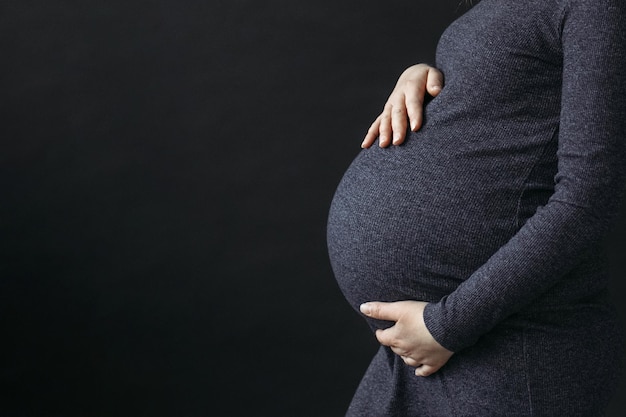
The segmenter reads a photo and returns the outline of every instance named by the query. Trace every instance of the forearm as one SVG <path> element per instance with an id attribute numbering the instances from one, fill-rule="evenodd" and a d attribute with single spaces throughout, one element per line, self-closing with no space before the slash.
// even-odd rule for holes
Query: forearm
<path id="1" fill-rule="evenodd" d="M 443 346 L 452 351 L 458 351 L 475 343 L 480 336 L 514 313 L 519 311 L 540 297 L 560 280 L 600 244 L 612 217 L 608 212 L 606 216 L 600 217 L 593 215 L 586 209 L 558 201 L 552 201 L 525 224 L 516 235 L 452 293 L 437 303 L 430 304 L 425 308 L 424 319 L 427 327 L 435 339 Z"/>

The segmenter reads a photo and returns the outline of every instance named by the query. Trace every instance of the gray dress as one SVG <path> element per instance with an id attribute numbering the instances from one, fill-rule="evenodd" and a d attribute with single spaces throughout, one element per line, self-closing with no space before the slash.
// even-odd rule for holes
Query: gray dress
<path id="1" fill-rule="evenodd" d="M 380 149 L 377 145 L 360 153 L 346 172 L 332 202 L 328 224 L 329 255 L 340 288 L 354 308 L 366 301 L 422 300 L 429 302 L 424 314 L 426 325 L 437 341 L 456 355 L 436 374 L 422 379 L 387 347 L 381 347 L 364 376 L 348 412 L 348 416 L 601 416 L 615 386 L 622 344 L 620 327 L 606 298 L 607 270 L 601 243 L 618 209 L 624 178 L 626 115 L 626 7 L 623 0 L 483 0 L 451 25 L 442 36 L 437 51 L 437 65 L 445 75 L 445 89 L 425 107 L 425 124 L 419 132 L 411 133 L 403 146 Z M 372 329 L 387 327 L 391 324 L 369 319 Z"/>

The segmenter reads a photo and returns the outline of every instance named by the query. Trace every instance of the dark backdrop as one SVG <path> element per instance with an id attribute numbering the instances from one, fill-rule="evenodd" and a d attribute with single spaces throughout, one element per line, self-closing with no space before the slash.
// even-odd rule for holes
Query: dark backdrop
<path id="1" fill-rule="evenodd" d="M 356 152 L 366 128 L 379 111 L 401 70 L 414 62 L 432 62 L 437 36 L 460 11 L 456 0 L 375 2 L 322 0 L 303 2 L 284 0 L 196 0 L 8 1 L 0 3 L 1 140 L 0 165 L 0 312 L 1 328 L 0 416 L 341 416 L 377 344 L 359 317 L 348 308 L 334 282 L 326 254 L 324 223 L 335 186 Z M 626 265 L 618 245 L 626 231 L 623 220 L 611 240 L 617 300 L 625 295 L 620 285 Z M 621 415 L 623 398 L 616 399 L 611 416 Z"/>

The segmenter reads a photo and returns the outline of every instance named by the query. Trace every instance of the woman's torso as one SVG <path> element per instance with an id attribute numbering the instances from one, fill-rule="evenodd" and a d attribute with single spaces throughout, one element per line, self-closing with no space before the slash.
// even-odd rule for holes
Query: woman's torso
<path id="1" fill-rule="evenodd" d="M 338 187 L 329 215 L 328 234 L 330 258 L 340 286 L 348 299 L 355 307 L 364 301 L 413 299 L 436 301 L 453 290 L 515 234 L 528 218 L 547 201 L 554 190 L 554 176 L 557 171 L 557 137 L 559 128 L 562 63 L 558 23 L 563 12 L 555 1 L 505 2 L 498 0 L 484 0 L 450 26 L 441 38 L 437 53 L 437 65 L 445 75 L 445 88 L 425 107 L 425 123 L 421 130 L 410 134 L 404 146 L 381 149 L 376 146 L 361 152 L 353 162 Z"/>

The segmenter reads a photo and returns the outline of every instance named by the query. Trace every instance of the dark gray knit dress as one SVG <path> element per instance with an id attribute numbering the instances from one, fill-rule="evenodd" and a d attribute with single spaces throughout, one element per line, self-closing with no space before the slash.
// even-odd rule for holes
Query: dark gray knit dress
<path id="1" fill-rule="evenodd" d="M 365 301 L 423 300 L 430 303 L 425 310 L 425 323 L 437 341 L 456 355 L 436 374 L 422 379 L 386 346 L 380 349 L 366 373 L 348 411 L 348 416 L 534 416 L 601 416 L 615 385 L 622 345 L 620 327 L 605 300 L 607 274 L 601 242 L 615 214 L 623 186 L 626 134 L 626 9 L 624 0 L 483 0 L 450 26 L 439 42 L 436 65 L 445 74 L 445 88 L 425 108 L 425 124 L 419 132 L 411 134 L 403 146 L 380 149 L 377 145 L 360 153 L 347 171 L 336 192 L 328 221 L 328 239 L 331 262 L 342 292 L 355 308 Z M 390 324 L 370 320 L 372 328 L 386 327 Z"/>

